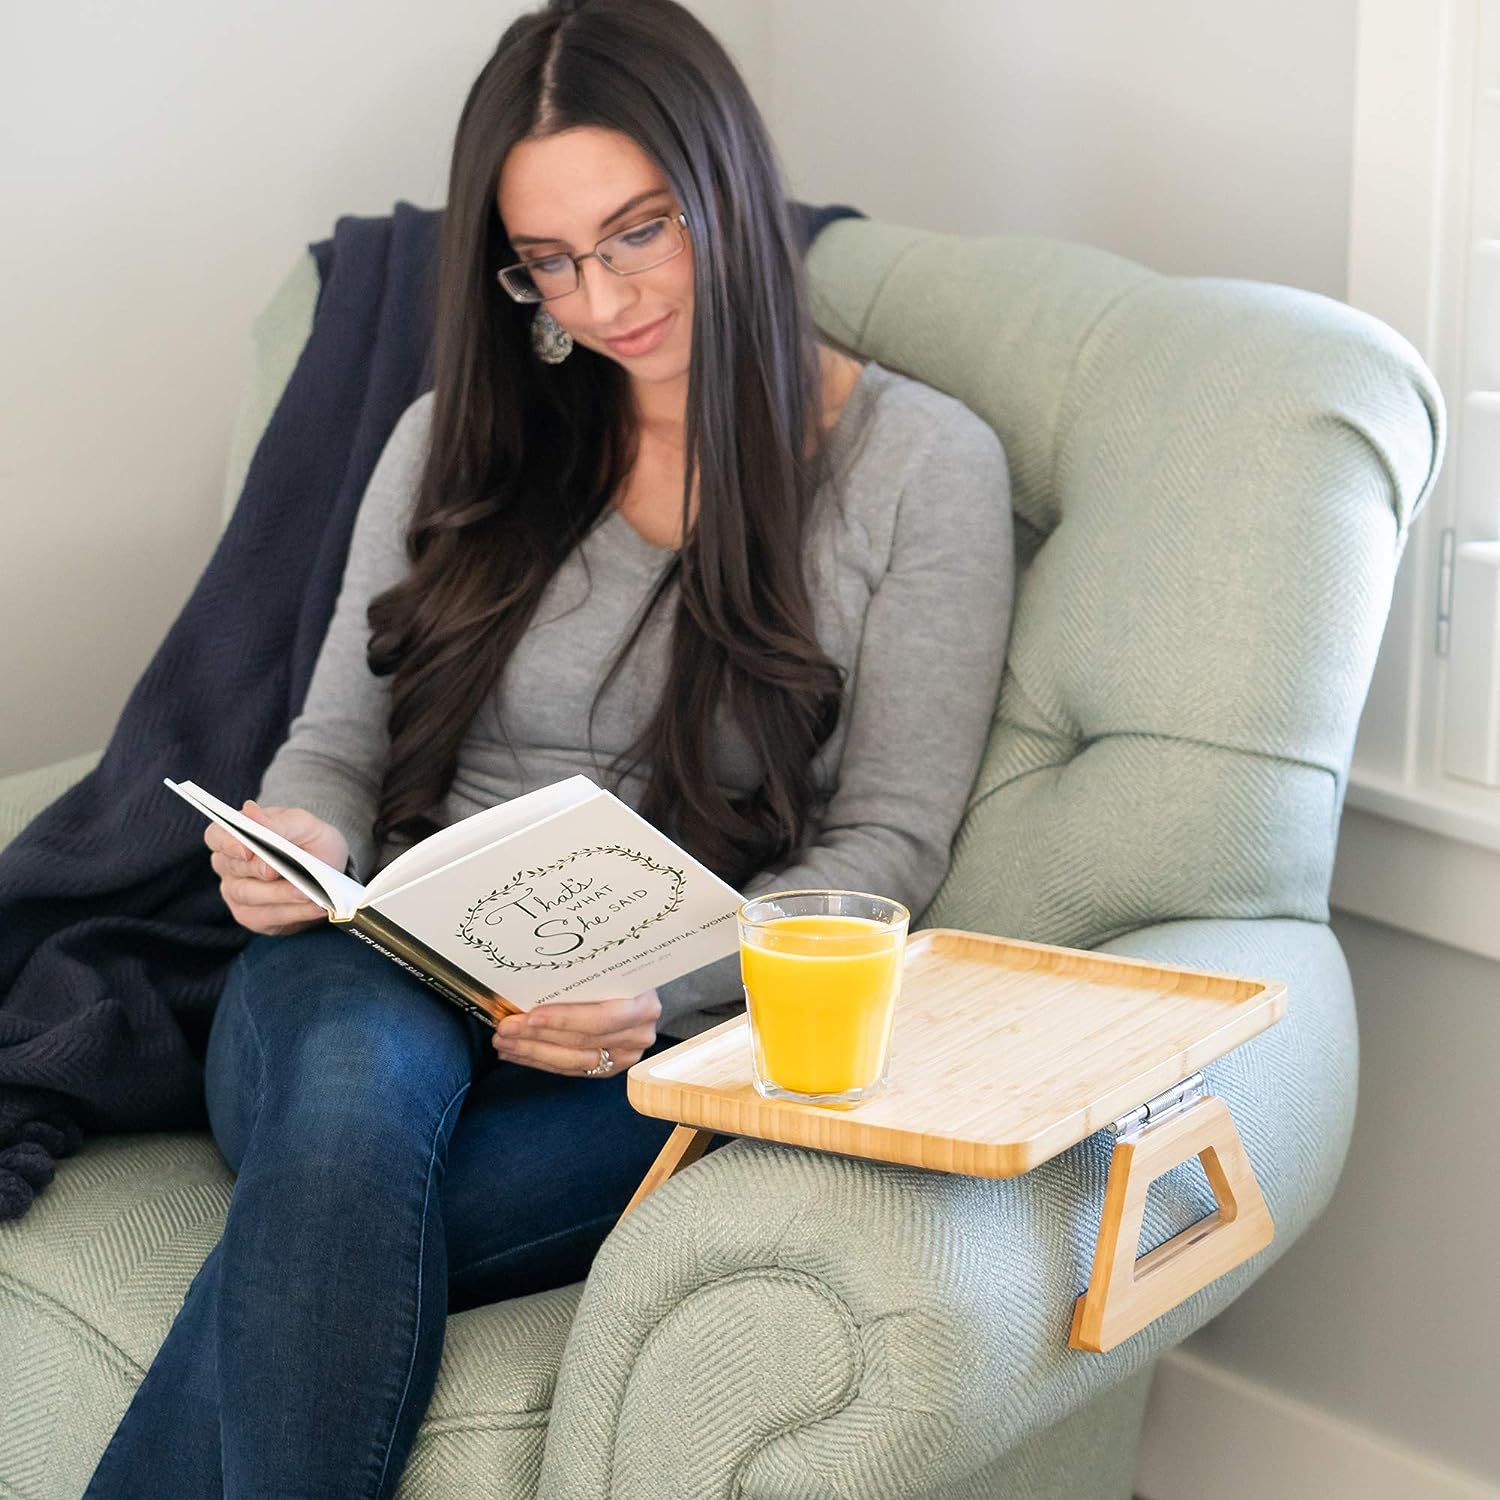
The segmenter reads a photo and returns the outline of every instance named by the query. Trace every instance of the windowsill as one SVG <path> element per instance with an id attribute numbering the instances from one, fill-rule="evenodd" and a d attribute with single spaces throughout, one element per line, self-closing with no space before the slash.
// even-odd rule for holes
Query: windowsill
<path id="1" fill-rule="evenodd" d="M 1357 767 L 1351 769 L 1345 805 L 1457 841 L 1500 852 L 1500 791 L 1448 781 L 1442 784 L 1412 783 Z"/>
<path id="2" fill-rule="evenodd" d="M 1446 788 L 1424 790 L 1358 772 L 1350 777 L 1329 900 L 1338 909 L 1500 962 L 1500 816 L 1480 800 L 1489 795 L 1476 787 L 1474 799 Z"/>

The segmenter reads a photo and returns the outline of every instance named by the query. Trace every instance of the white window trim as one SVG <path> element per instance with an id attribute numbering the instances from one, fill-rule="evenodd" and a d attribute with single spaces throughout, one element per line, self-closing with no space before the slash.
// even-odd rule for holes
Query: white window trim
<path id="1" fill-rule="evenodd" d="M 1453 457 L 1451 449 L 1439 485 L 1411 533 L 1353 759 L 1331 898 L 1337 907 L 1500 959 L 1495 913 L 1500 909 L 1500 792 L 1441 776 L 1439 768 L 1444 676 L 1435 648 L 1440 534 L 1454 522 Z M 1454 287 L 1466 242 L 1472 91 L 1460 86 L 1478 34 L 1478 0 L 1360 0 L 1347 300 L 1402 332 L 1432 368 L 1449 401 L 1450 433 L 1456 424 L 1451 393 L 1459 389 Z"/>

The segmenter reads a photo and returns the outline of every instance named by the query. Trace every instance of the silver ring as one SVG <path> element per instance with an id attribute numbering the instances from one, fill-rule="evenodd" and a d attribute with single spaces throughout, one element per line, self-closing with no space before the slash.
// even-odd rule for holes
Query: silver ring
<path id="1" fill-rule="evenodd" d="M 598 1063 L 594 1066 L 585 1070 L 583 1076 L 592 1077 L 600 1077 L 609 1075 L 613 1070 L 614 1062 L 608 1049 L 600 1046 Z"/>

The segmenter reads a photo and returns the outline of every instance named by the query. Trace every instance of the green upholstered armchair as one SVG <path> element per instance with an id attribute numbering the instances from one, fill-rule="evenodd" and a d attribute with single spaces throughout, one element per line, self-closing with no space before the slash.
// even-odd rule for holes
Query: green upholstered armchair
<path id="1" fill-rule="evenodd" d="M 1357 1040 L 1350 976 L 1327 922 L 1327 893 L 1352 744 L 1409 524 L 1429 490 L 1441 451 L 1441 399 L 1414 351 L 1378 322 L 1323 297 L 1245 281 L 1169 278 L 1094 249 L 1031 238 L 963 239 L 855 220 L 826 229 L 809 256 L 820 323 L 858 351 L 959 396 L 999 432 L 1011 464 L 1021 578 L 1002 696 L 948 879 L 923 921 L 1287 981 L 1288 1018 L 1207 1070 L 1236 1120 L 1278 1228 L 1273 1246 L 1102 1357 L 1067 1348 L 1073 1301 L 1087 1282 L 1111 1143 L 1101 1134 L 1013 1181 L 953 1177 L 742 1140 L 712 1154 L 658 1191 L 609 1237 L 586 1283 L 453 1316 L 441 1375 L 401 1496 L 885 1498 L 1127 1497 L 1153 1360 L 1227 1305 L 1323 1208 L 1340 1169 L 1354 1116 Z M 0 1494 L 30 1500 L 77 1495 L 221 1225 L 232 1179 L 206 1135 L 93 1139 L 23 1219 L 0 1229 Z M 227 486 L 230 496 L 309 325 L 317 282 L 304 261 L 256 327 L 260 356 Z M 1193 1162 L 1166 1177 L 1148 1209 L 1142 1248 L 1161 1242 L 1212 1206 Z M 88 757 L 0 784 L 0 836 L 13 831 L 93 762 Z"/>

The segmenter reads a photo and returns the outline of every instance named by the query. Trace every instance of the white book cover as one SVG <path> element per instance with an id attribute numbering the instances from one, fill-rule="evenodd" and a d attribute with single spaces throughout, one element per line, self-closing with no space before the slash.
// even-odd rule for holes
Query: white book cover
<path id="1" fill-rule="evenodd" d="M 554 1000 L 582 1001 L 635 995 L 736 951 L 738 893 L 608 791 L 577 775 L 473 815 L 405 850 L 364 887 L 188 782 L 165 784 L 252 849 L 330 914 L 454 999 L 489 1016 Z"/>

